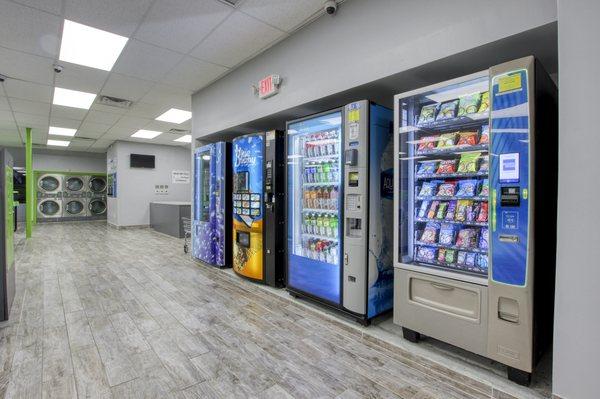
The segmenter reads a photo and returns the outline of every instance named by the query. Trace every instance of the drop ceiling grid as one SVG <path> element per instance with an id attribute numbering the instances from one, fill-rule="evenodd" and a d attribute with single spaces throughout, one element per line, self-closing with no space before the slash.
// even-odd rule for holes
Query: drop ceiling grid
<path id="1" fill-rule="evenodd" d="M 52 123 L 60 123 L 78 128 L 77 137 L 93 138 L 89 148 L 95 147 L 95 142 L 111 142 L 116 139 L 129 139 L 132 133 L 141 128 L 191 129 L 189 121 L 180 125 L 157 122 L 152 119 L 172 107 L 191 110 L 191 94 L 208 85 L 287 36 L 292 31 L 321 12 L 322 0 L 283 1 L 276 4 L 266 0 L 243 0 L 234 8 L 213 0 L 0 0 L 3 10 L 0 27 L 0 72 L 29 82 L 6 81 L 6 100 L 14 103 L 14 117 L 17 128 L 24 132 L 22 123 L 30 123 L 37 135 Z M 110 73 L 64 62 L 65 70 L 60 74 L 54 74 L 50 66 L 57 61 L 64 18 L 129 37 L 129 41 Z M 131 110 L 121 110 L 96 104 L 88 111 L 72 110 L 50 105 L 56 78 L 56 86 L 134 100 Z M 42 118 L 47 108 L 48 112 L 45 123 Z M 165 142 L 169 136 L 165 135 L 159 142 Z M 23 37 L 14 38 L 16 33 Z M 7 26 L 15 29 L 9 32 Z"/>

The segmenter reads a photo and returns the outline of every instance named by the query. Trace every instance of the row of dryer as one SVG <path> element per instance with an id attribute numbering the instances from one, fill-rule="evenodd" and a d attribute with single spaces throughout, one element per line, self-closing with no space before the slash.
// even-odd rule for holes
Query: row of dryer
<path id="1" fill-rule="evenodd" d="M 37 178 L 37 221 L 63 221 L 87 219 L 105 219 L 107 208 L 106 192 L 107 186 L 105 175 L 93 174 L 86 175 L 66 173 L 38 173 Z"/>

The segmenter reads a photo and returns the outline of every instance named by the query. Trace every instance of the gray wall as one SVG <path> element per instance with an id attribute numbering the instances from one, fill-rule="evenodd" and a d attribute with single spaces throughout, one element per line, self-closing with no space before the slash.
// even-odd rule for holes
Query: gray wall
<path id="1" fill-rule="evenodd" d="M 190 171 L 191 159 L 191 152 L 188 147 L 168 146 L 120 141 L 113 144 L 109 149 L 107 155 L 107 161 L 116 160 L 117 182 L 117 198 L 109 198 L 108 205 L 108 222 L 117 226 L 140 226 L 149 224 L 149 202 L 154 201 L 184 201 L 189 202 L 191 198 L 191 184 L 173 184 L 171 180 L 171 171 L 176 170 Z M 129 168 L 131 153 L 151 155 L 155 155 L 155 169 Z M 169 188 L 169 195 L 155 195 L 155 188 L 156 184 L 167 184 Z"/>
<path id="2" fill-rule="evenodd" d="M 451 55 L 513 35 L 556 20 L 556 0 L 479 0 L 407 0 L 349 0 L 342 4 L 335 18 L 324 16 L 294 35 L 193 96 L 192 101 L 194 139 L 346 90 Z M 283 86 L 279 94 L 267 100 L 258 100 L 249 86 L 270 73 L 279 73 L 283 79 Z"/>
<path id="3" fill-rule="evenodd" d="M 598 200 L 600 193 L 598 186 L 600 135 L 594 121 L 600 107 L 598 65 L 600 61 L 600 26 L 597 19 L 600 14 L 600 2 L 596 0 L 558 0 L 560 93 L 559 104 L 560 133 L 559 142 L 559 188 L 557 272 L 553 383 L 553 393 L 567 399 L 594 399 L 599 397 L 600 387 L 600 310 L 600 213 L 598 209 Z"/>
<path id="4" fill-rule="evenodd" d="M 72 152 L 41 149 L 33 149 L 33 170 L 73 171 L 82 172 L 106 172 L 106 155 L 101 153 Z M 9 147 L 7 148 L 13 157 L 14 165 L 18 167 L 25 167 L 25 148 L 21 147 Z"/>

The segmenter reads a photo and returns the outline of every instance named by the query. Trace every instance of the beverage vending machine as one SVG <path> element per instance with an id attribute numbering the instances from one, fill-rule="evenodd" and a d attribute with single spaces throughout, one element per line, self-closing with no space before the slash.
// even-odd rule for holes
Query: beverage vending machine
<path id="1" fill-rule="evenodd" d="M 284 220 L 284 132 L 274 130 L 269 132 L 244 135 L 233 140 L 233 154 L 232 158 L 233 180 L 233 269 L 240 276 L 276 287 L 284 286 L 285 239 Z"/>
<path id="2" fill-rule="evenodd" d="M 341 108 L 289 122 L 287 126 L 287 276 L 287 288 L 292 295 L 305 297 L 335 308 L 366 324 L 374 317 L 392 308 L 393 272 L 392 258 L 393 168 L 392 111 L 365 100 L 352 103 Z"/>
<path id="3" fill-rule="evenodd" d="M 231 178 L 231 143 L 217 142 L 194 149 L 194 172 L 192 230 L 192 256 L 210 265 L 223 268 L 231 266 Z"/>
<path id="4" fill-rule="evenodd" d="M 405 338 L 415 342 L 423 334 L 507 364 L 509 379 L 527 385 L 534 366 L 552 338 L 556 239 L 556 212 L 558 144 L 557 121 L 557 90 L 553 81 L 532 56 L 498 65 L 482 72 L 395 96 L 395 265 L 394 322 L 402 326 Z"/>

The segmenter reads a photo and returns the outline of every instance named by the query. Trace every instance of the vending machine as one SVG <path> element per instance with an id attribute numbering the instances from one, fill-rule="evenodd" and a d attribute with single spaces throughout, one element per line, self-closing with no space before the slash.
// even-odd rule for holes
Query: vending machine
<path id="1" fill-rule="evenodd" d="M 0 176 L 0 211 L 2 215 L 3 227 L 0 234 L 1 238 L 0 243 L 1 256 L 0 263 L 0 321 L 4 321 L 9 319 L 11 307 L 15 296 L 16 284 L 16 277 L 14 255 L 14 242 L 13 238 L 14 230 L 13 172 L 13 160 L 11 154 L 5 149 L 0 149 L 0 165 L 2 165 L 2 173 Z"/>
<path id="2" fill-rule="evenodd" d="M 393 169 L 392 110 L 364 100 L 352 103 L 343 107 L 287 123 L 287 288 L 292 295 L 305 297 L 335 308 L 366 324 L 374 317 L 392 308 L 393 296 L 392 232 L 393 214 Z"/>
<path id="3" fill-rule="evenodd" d="M 192 231 L 192 257 L 210 265 L 222 268 L 231 266 L 231 189 L 231 143 L 219 142 L 206 145 L 195 149 L 194 154 L 194 173 Z"/>
<path id="4" fill-rule="evenodd" d="M 277 287 L 284 286 L 285 241 L 284 202 L 284 132 L 274 130 L 269 132 L 244 135 L 233 140 L 232 168 L 233 172 L 233 269 L 237 274 L 248 279 Z"/>
<path id="5" fill-rule="evenodd" d="M 415 342 L 423 334 L 507 364 L 509 379 L 527 385 L 535 363 L 552 338 L 556 238 L 557 152 L 557 89 L 550 77 L 532 56 L 492 67 L 486 71 L 395 96 L 395 246 L 394 250 L 395 278 L 394 322 L 402 326 L 405 338 Z"/>

